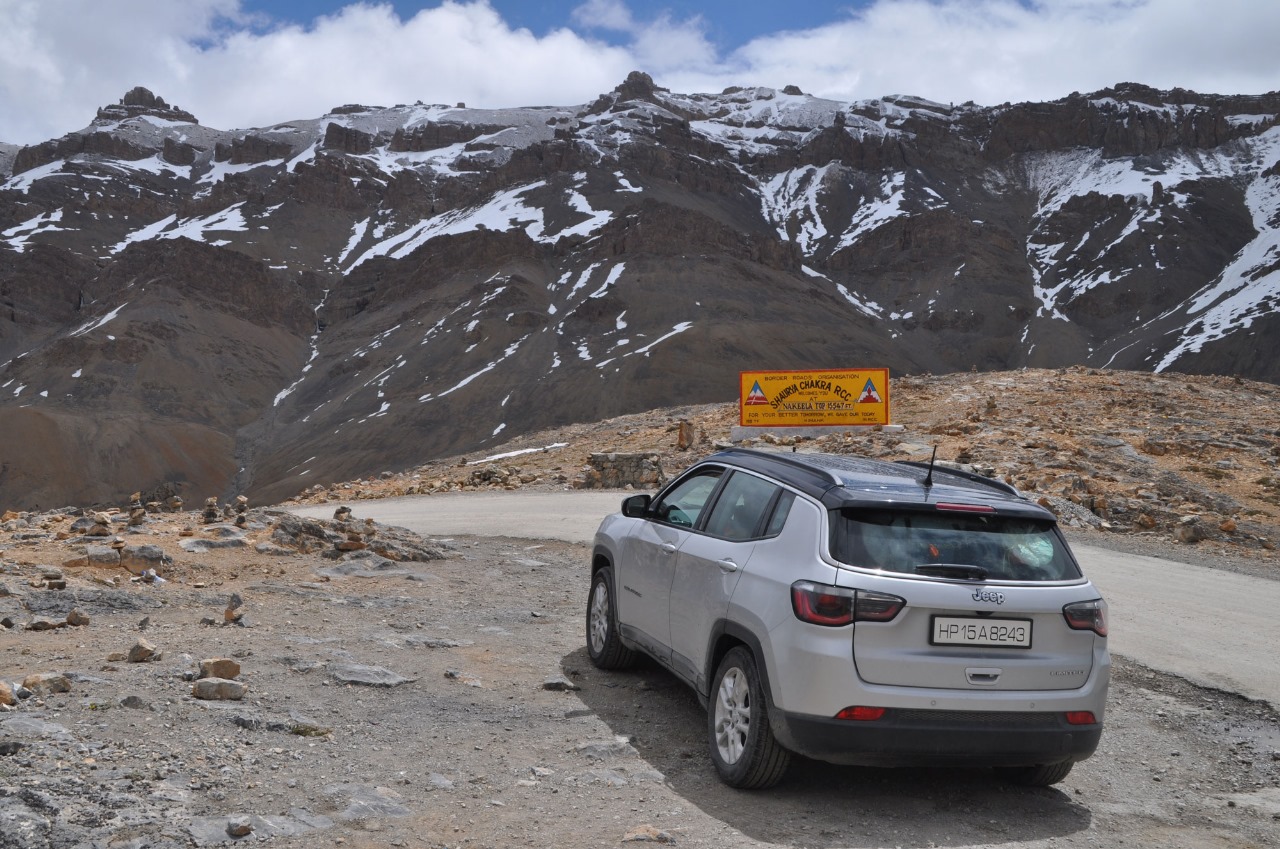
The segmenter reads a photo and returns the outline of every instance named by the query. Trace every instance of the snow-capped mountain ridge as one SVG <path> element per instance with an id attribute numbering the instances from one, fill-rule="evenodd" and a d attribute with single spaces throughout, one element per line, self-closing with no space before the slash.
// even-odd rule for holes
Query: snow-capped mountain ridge
<path id="1" fill-rule="evenodd" d="M 61 452 L 105 483 L 86 488 L 82 471 L 41 486 L 0 484 L 0 498 L 87 501 L 162 485 L 281 498 L 311 483 L 409 465 L 443 453 L 470 451 L 539 427 L 667 405 L 733 398 L 739 369 L 880 365 L 899 373 L 1067 365 L 1220 373 L 1280 381 L 1276 328 L 1280 299 L 1280 95 L 1241 97 L 1162 92 L 1133 84 L 1044 104 L 953 105 L 903 95 L 845 104 L 791 89 L 741 88 L 714 94 L 673 94 L 638 73 L 587 105 L 491 109 L 431 104 L 337 107 L 327 115 L 245 130 L 214 130 L 142 88 L 100 111 L 85 129 L 26 149 L 0 145 L 0 294 L 11 320 L 0 332 L 0 419 L 17 432 L 41 433 L 30 468 Z M 167 458 L 140 464 L 140 452 Z"/>

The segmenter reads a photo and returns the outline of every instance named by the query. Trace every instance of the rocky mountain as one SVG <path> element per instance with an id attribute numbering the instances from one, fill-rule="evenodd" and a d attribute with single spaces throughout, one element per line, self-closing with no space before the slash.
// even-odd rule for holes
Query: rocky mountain
<path id="1" fill-rule="evenodd" d="M 327 115 L 248 130 L 216 130 L 143 88 L 102 109 L 85 129 L 33 146 L 0 145 L 0 371 L 0 504 L 20 509 L 123 500 L 132 491 L 194 499 L 245 492 L 257 503 L 279 501 L 311 486 L 486 449 L 524 432 L 666 406 L 732 400 L 740 369 L 887 366 L 894 375 L 1066 367 L 1229 375 L 1280 383 L 1280 95 L 1223 96 L 1129 85 L 1041 104 L 950 105 L 899 96 L 848 104 L 809 96 L 794 87 L 680 95 L 637 73 L 591 104 L 486 110 L 447 105 L 339 106 Z"/>

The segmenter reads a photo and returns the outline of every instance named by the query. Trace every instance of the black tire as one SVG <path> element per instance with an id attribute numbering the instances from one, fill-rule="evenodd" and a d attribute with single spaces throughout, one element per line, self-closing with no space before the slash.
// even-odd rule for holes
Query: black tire
<path id="1" fill-rule="evenodd" d="M 713 677 L 708 712 L 708 727 L 711 756 L 721 780 L 729 786 L 744 789 L 761 789 L 771 787 L 781 780 L 789 765 L 791 754 L 778 743 L 770 727 L 767 698 L 753 656 L 745 647 L 737 646 L 725 655 Z"/>
<path id="2" fill-rule="evenodd" d="M 618 634 L 614 592 L 610 569 L 602 568 L 593 573 L 586 614 L 586 643 L 590 659 L 596 667 L 608 670 L 629 669 L 637 660 L 636 652 L 623 645 Z"/>
<path id="3" fill-rule="evenodd" d="M 1059 783 L 1071 772 L 1075 762 L 1068 761 L 1054 764 L 1043 764 L 1027 767 L 1008 768 L 999 771 L 1011 782 L 1025 786 L 1046 787 Z"/>

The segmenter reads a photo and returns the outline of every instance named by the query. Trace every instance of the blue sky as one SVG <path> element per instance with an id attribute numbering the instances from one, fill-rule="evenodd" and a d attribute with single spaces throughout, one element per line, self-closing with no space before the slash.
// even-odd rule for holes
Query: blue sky
<path id="1" fill-rule="evenodd" d="M 1280 2 L 1265 0 L 710 0 L 393 0 L 0 0 L 0 143 L 33 144 L 84 128 L 102 105 L 116 103 L 129 88 L 142 85 L 216 129 L 244 129 L 321 116 L 340 104 L 464 103 L 478 107 L 585 104 L 616 87 L 633 70 L 648 72 L 659 86 L 685 93 L 718 92 L 730 86 L 798 87 L 807 93 L 845 102 L 904 93 L 940 102 L 1000 103 L 1051 100 L 1124 82 L 1225 94 L 1255 94 L 1280 90 Z"/>
<path id="2" fill-rule="evenodd" d="M 656 17 L 665 14 L 678 21 L 701 20 L 708 39 L 723 50 L 736 49 L 756 37 L 784 31 L 809 29 L 848 18 L 852 12 L 869 4 L 867 0 L 800 0 L 796 2 L 781 0 L 671 0 L 667 2 L 642 2 L 630 4 L 634 15 Z M 574 26 L 573 11 L 585 4 L 580 0 L 490 0 L 490 4 L 513 27 L 527 28 L 537 37 L 556 29 Z M 264 13 L 274 20 L 310 24 L 318 16 L 331 14 L 350 4 L 352 0 L 247 0 L 242 5 L 248 11 Z M 440 6 L 442 1 L 396 0 L 390 4 L 402 20 L 411 18 L 421 10 Z M 616 31 L 596 30 L 594 35 L 615 44 L 625 43 L 624 37 Z"/>

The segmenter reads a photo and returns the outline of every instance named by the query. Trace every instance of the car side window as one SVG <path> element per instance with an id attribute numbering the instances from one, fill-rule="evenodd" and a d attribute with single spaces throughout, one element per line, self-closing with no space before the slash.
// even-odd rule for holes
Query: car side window
<path id="1" fill-rule="evenodd" d="M 783 491 L 777 501 L 764 534 L 765 538 L 778 535 L 782 530 L 795 499 L 794 493 L 787 491 Z"/>
<path id="2" fill-rule="evenodd" d="M 661 497 L 654 507 L 652 512 L 659 521 L 683 527 L 695 527 L 708 500 L 718 484 L 724 470 L 716 468 L 704 471 L 679 482 Z"/>
<path id="3" fill-rule="evenodd" d="M 726 483 L 711 512 L 706 528 L 707 532 L 713 535 L 736 541 L 753 539 L 763 535 L 763 519 L 780 487 L 764 479 L 737 471 Z"/>

